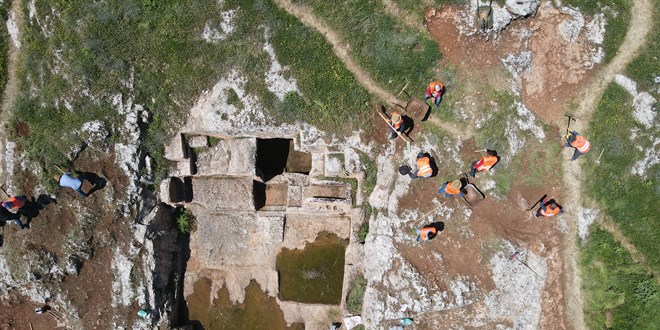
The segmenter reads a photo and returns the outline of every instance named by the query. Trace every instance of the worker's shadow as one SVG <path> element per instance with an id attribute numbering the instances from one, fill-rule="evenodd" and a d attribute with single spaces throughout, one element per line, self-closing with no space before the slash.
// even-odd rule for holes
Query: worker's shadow
<path id="1" fill-rule="evenodd" d="M 426 225 L 423 227 L 427 228 L 430 227 L 434 227 L 437 231 L 438 233 L 443 231 L 445 227 L 445 226 L 444 222 L 440 221 L 438 221 Z"/>
<path id="2" fill-rule="evenodd" d="M 76 173 L 80 175 L 82 179 L 90 183 L 93 186 L 86 193 L 87 196 L 89 196 L 95 192 L 104 188 L 106 187 L 107 181 L 105 178 L 101 177 L 94 173 L 90 172 L 86 172 L 76 171 Z"/>
<path id="3" fill-rule="evenodd" d="M 402 133 L 409 137 L 415 126 L 414 121 L 411 117 L 407 116 L 403 115 L 405 116 L 402 116 L 402 121 L 403 119 L 405 129 L 404 129 Z"/>
<path id="4" fill-rule="evenodd" d="M 48 205 L 57 203 L 57 200 L 47 195 L 43 194 L 35 198 L 33 197 L 27 198 L 24 206 L 20 209 L 19 214 L 27 218 L 27 224 L 29 225 L 33 218 L 35 218 L 39 215 L 40 211 L 44 209 Z"/>

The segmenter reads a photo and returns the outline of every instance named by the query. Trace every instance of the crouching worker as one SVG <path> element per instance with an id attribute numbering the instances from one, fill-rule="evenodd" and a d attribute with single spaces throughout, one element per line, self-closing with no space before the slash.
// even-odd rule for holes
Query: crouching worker
<path id="1" fill-rule="evenodd" d="M 589 152 L 590 148 L 590 142 L 585 138 L 575 131 L 570 131 L 570 133 L 567 137 L 567 143 L 564 147 L 571 147 L 575 148 L 573 156 L 571 160 L 576 160 L 580 156 Z"/>
<path id="2" fill-rule="evenodd" d="M 545 199 L 541 201 L 541 205 L 539 209 L 538 209 L 536 213 L 536 217 L 545 216 L 545 217 L 549 217 L 553 216 L 557 214 L 561 214 L 564 212 L 562 208 L 554 199 L 550 199 L 547 203 Z"/>
<path id="3" fill-rule="evenodd" d="M 417 242 L 430 240 L 436 237 L 438 233 L 444 229 L 444 222 L 435 222 L 424 226 L 421 230 L 417 230 L 417 239 L 416 237 Z"/>
<path id="4" fill-rule="evenodd" d="M 6 222 L 8 221 L 12 221 L 18 225 L 21 230 L 25 228 L 23 224 L 20 219 L 20 215 L 11 212 L 7 209 L 4 207 L 0 207 L 0 221 Z"/>
<path id="5" fill-rule="evenodd" d="M 8 210 L 12 213 L 18 213 L 21 208 L 25 205 L 27 199 L 23 196 L 13 196 L 7 200 L 2 203 L 2 207 Z"/>
<path id="6" fill-rule="evenodd" d="M 460 180 L 455 180 L 451 182 L 448 182 L 450 181 L 444 183 L 438 191 L 438 194 L 444 194 L 444 197 L 452 197 L 456 195 L 460 197 L 464 196 L 462 192 L 463 184 Z"/>
<path id="7" fill-rule="evenodd" d="M 83 180 L 78 174 L 66 172 L 61 175 L 57 175 L 54 177 L 60 186 L 66 188 L 71 188 L 81 196 L 84 197 L 88 196 L 82 191 Z"/>
<path id="8" fill-rule="evenodd" d="M 470 172 L 470 176 L 475 177 L 476 172 L 484 172 L 489 170 L 499 162 L 500 158 L 497 154 L 497 150 L 486 149 L 486 155 L 479 160 L 472 163 Z"/>
<path id="9" fill-rule="evenodd" d="M 444 87 L 442 83 L 438 81 L 435 81 L 430 83 L 425 93 L 424 100 L 425 101 L 426 101 L 430 98 L 432 98 L 433 102 L 437 108 L 439 105 L 442 99 L 442 97 L 444 93 Z"/>
<path id="10" fill-rule="evenodd" d="M 428 178 L 432 176 L 433 172 L 431 165 L 431 159 L 427 154 L 423 153 L 419 153 L 416 161 L 417 165 L 417 169 L 416 173 L 411 170 L 408 174 L 412 179 L 419 178 Z"/>

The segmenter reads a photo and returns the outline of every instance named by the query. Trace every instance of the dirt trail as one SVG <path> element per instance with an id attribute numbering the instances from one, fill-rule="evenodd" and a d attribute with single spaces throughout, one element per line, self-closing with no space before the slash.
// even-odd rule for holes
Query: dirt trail
<path id="1" fill-rule="evenodd" d="M 13 41 L 9 40 L 8 45 L 7 80 L 3 94 L 0 121 L 0 135 L 0 155 L 6 155 L 7 129 L 6 127 L 8 118 L 18 94 L 18 85 L 17 70 L 20 53 L 20 49 L 16 47 Z M 12 0 L 10 11 L 8 14 L 9 17 L 14 17 L 15 23 L 20 32 L 23 28 L 23 11 L 21 7 L 22 1 L 18 0 Z M 3 160 L 0 164 L 0 182 L 5 183 L 6 177 L 6 162 Z"/>
<path id="2" fill-rule="evenodd" d="M 370 93 L 390 104 L 398 104 L 403 105 L 407 103 L 403 100 L 401 100 L 392 94 L 381 88 L 361 66 L 355 62 L 349 54 L 348 47 L 343 41 L 341 37 L 321 19 L 315 16 L 310 9 L 304 6 L 297 5 L 288 0 L 275 0 L 275 3 L 290 14 L 294 16 L 307 26 L 321 33 L 332 46 L 334 52 L 340 59 L 349 71 L 353 73 L 360 84 Z M 436 118 L 430 118 L 429 121 L 435 125 L 449 132 L 454 136 L 468 138 L 472 135 L 470 130 L 462 129 L 452 124 L 443 122 Z"/>
<path id="3" fill-rule="evenodd" d="M 582 299 L 580 269 L 577 264 L 579 256 L 577 244 L 577 219 L 584 203 L 583 198 L 583 188 L 584 177 L 578 161 L 571 161 L 567 158 L 564 163 L 563 172 L 564 185 L 566 189 L 564 193 L 568 222 L 568 233 L 563 236 L 562 246 L 566 284 L 565 293 L 567 308 L 566 315 L 575 329 L 585 329 L 585 323 L 583 311 L 584 303 Z M 584 91 L 576 115 L 579 119 L 575 124 L 575 129 L 579 131 L 587 128 L 598 103 L 606 87 L 614 78 L 615 74 L 623 71 L 625 67 L 637 54 L 641 48 L 652 26 L 653 5 L 650 0 L 634 0 L 631 12 L 631 18 L 626 37 L 613 60 L 598 72 Z M 613 233 L 620 242 L 625 238 L 622 233 L 610 230 L 616 227 L 606 225 L 602 227 Z M 558 127 L 563 127 L 561 123 Z"/>

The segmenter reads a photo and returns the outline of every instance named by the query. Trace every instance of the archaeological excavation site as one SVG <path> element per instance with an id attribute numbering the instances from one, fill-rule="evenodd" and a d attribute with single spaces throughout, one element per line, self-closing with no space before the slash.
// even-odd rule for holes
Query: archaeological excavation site
<path id="1" fill-rule="evenodd" d="M 660 323 L 660 252 L 658 248 L 660 203 L 660 126 L 657 110 L 660 93 L 660 7 L 657 0 L 360 0 L 349 1 L 235 0 L 158 1 L 152 0 L 0 0 L 0 85 L 3 89 L 0 122 L 0 330 L 80 329 L 269 330 L 656 329 Z"/>
<path id="2" fill-rule="evenodd" d="M 360 180 L 356 173 L 351 173 L 344 167 L 345 155 L 340 151 L 332 152 L 323 147 L 303 145 L 300 134 L 280 135 L 271 133 L 227 135 L 221 132 L 209 133 L 185 132 L 176 137 L 166 150 L 166 157 L 178 164 L 173 176 L 163 181 L 160 187 L 160 200 L 174 207 L 184 207 L 194 216 L 196 229 L 190 235 L 190 250 L 183 282 L 183 293 L 188 303 L 189 318 L 208 320 L 210 327 L 233 322 L 228 317 L 215 319 L 218 307 L 208 306 L 209 293 L 216 294 L 221 288 L 228 299 L 224 304 L 249 299 L 267 300 L 269 309 L 281 309 L 286 323 L 311 324 L 323 322 L 334 309 L 338 311 L 347 293 L 347 284 L 355 270 L 354 264 L 359 262 L 354 252 L 357 241 L 356 231 L 362 222 L 363 213 L 356 205 L 356 195 Z M 255 326 L 278 322 L 276 313 L 260 308 L 258 314 L 246 315 Z"/>

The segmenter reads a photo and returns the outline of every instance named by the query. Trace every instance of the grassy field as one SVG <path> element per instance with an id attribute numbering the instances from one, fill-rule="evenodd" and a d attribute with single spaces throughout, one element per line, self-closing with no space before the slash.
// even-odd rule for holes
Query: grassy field
<path id="1" fill-rule="evenodd" d="M 609 62 L 616 54 L 627 32 L 630 19 L 630 12 L 632 5 L 632 0 L 565 0 L 562 4 L 577 7 L 583 14 L 594 15 L 603 12 L 606 19 L 606 30 L 603 43 L 605 54 L 604 63 Z M 601 9 L 605 6 L 606 10 Z"/>
<path id="2" fill-rule="evenodd" d="M 412 94 L 423 95 L 428 83 L 436 78 L 433 70 L 442 57 L 437 46 L 429 36 L 413 30 L 400 23 L 385 11 L 383 3 L 378 0 L 344 0 L 340 6 L 331 1 L 313 0 L 299 0 L 294 2 L 311 7 L 315 15 L 324 19 L 347 43 L 350 47 L 350 54 L 379 84 L 391 92 L 397 94 L 407 81 L 411 82 L 408 89 Z"/>
<path id="3" fill-rule="evenodd" d="M 653 15 L 655 23 L 647 38 L 647 42 L 638 56 L 628 64 L 625 74 L 629 77 L 637 82 L 639 91 L 647 91 L 657 99 L 660 99 L 660 94 L 658 91 L 657 85 L 654 81 L 655 77 L 660 75 L 660 44 L 660 1 L 654 0 L 654 11 Z"/>
<path id="4" fill-rule="evenodd" d="M 645 178 L 630 172 L 635 162 L 644 158 L 646 152 L 633 146 L 638 145 L 645 150 L 653 145 L 652 138 L 658 134 L 657 129 L 648 131 L 649 135 L 642 135 L 643 127 L 634 120 L 630 114 L 632 110 L 632 97 L 621 87 L 613 83 L 606 90 L 591 123 L 591 127 L 586 133 L 592 144 L 592 152 L 588 154 L 584 163 L 587 175 L 587 187 L 589 194 L 597 200 L 605 212 L 611 216 L 631 241 L 647 258 L 650 266 L 656 271 L 660 271 L 660 248 L 658 244 L 660 237 L 660 228 L 657 224 L 657 216 L 660 212 L 660 204 L 657 203 L 660 193 L 657 188 L 657 180 L 660 176 L 660 165 L 656 164 L 649 169 Z M 594 163 L 599 155 L 601 148 L 605 148 L 600 165 Z M 631 140 L 632 128 L 640 129 L 636 140 Z"/>
<path id="5" fill-rule="evenodd" d="M 358 107 L 368 96 L 332 52 L 324 38 L 265 0 L 217 2 L 213 0 L 195 1 L 168 1 L 116 0 L 89 4 L 81 0 L 35 1 L 37 20 L 27 20 L 23 43 L 23 60 L 19 69 L 22 74 L 22 93 L 18 99 L 12 122 L 14 127 L 26 122 L 30 131 L 12 130 L 29 159 L 49 169 L 48 164 L 66 164 L 70 162 L 69 149 L 84 142 L 77 132 L 83 122 L 100 119 L 109 127 L 118 127 L 122 120 L 110 102 L 111 95 L 134 96 L 134 103 L 143 105 L 150 111 L 150 122 L 141 141 L 143 150 L 155 157 L 158 173 L 163 170 L 163 144 L 168 142 L 170 134 L 184 123 L 185 114 L 203 90 L 210 88 L 218 79 L 231 70 L 236 70 L 247 78 L 250 93 L 256 95 L 278 122 L 305 121 L 327 130 L 346 132 L 365 119 Z M 288 74 L 297 80 L 302 94 L 290 93 L 283 102 L 268 90 L 264 77 L 272 64 L 264 48 L 266 27 L 279 62 L 290 68 Z M 234 31 L 219 43 L 206 42 L 201 36 L 205 26 L 219 26 L 221 22 L 220 12 L 235 10 Z M 57 13 L 56 18 L 45 19 L 50 12 Z M 125 83 L 134 77 L 133 89 Z"/>
<path id="6" fill-rule="evenodd" d="M 660 323 L 660 314 L 656 311 L 660 310 L 660 286 L 657 279 L 646 273 L 643 268 L 635 264 L 627 250 L 617 243 L 609 233 L 594 226 L 591 231 L 588 243 L 581 251 L 581 262 L 583 270 L 583 287 L 585 291 L 585 313 L 588 327 L 592 329 L 656 329 Z"/>
<path id="7" fill-rule="evenodd" d="M 4 91 L 4 89 L 7 79 L 7 73 L 8 51 L 9 39 L 10 37 L 7 30 L 6 24 L 1 24 L 0 27 L 0 91 Z M 0 4 L 0 17 L 2 17 L 3 22 L 6 22 L 8 18 L 8 10 L 10 6 L 10 1 L 5 1 Z"/>

